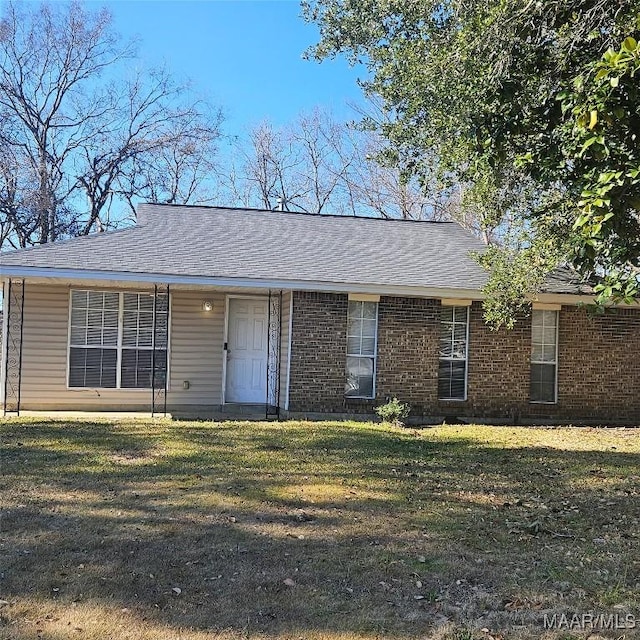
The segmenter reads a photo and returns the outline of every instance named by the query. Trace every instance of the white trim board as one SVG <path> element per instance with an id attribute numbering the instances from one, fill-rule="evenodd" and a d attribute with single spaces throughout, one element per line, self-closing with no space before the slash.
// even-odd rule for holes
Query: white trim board
<path id="1" fill-rule="evenodd" d="M 347 283 L 326 281 L 285 280 L 281 279 L 257 279 L 199 276 L 188 276 L 152 273 L 140 273 L 105 271 L 93 271 L 77 269 L 59 269 L 36 267 L 19 267 L 3 266 L 3 277 L 29 277 L 62 280 L 72 280 L 115 281 L 119 282 L 201 286 L 291 290 L 400 296 L 434 298 L 464 298 L 474 300 L 483 300 L 483 293 L 478 289 L 392 285 Z"/>
<path id="2" fill-rule="evenodd" d="M 2 279 L 13 277 L 71 281 L 84 280 L 94 281 L 98 283 L 108 281 L 135 285 L 160 283 L 175 286 L 211 287 L 267 290 L 272 289 L 354 294 L 365 294 L 436 299 L 453 299 L 469 301 L 482 301 L 486 297 L 479 288 L 460 288 L 429 286 L 417 286 L 386 284 L 363 284 L 343 282 L 270 279 L 172 275 L 172 274 L 122 272 L 2 265 Z M 594 304 L 594 296 L 587 294 L 549 293 L 540 293 L 531 297 L 531 302 L 569 305 Z M 620 308 L 640 309 L 640 301 L 632 305 L 621 304 L 612 306 Z"/>

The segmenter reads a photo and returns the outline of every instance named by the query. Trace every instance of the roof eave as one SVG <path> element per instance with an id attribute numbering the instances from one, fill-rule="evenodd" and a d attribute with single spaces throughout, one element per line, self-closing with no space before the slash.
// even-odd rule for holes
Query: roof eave
<path id="1" fill-rule="evenodd" d="M 120 282 L 133 284 L 163 284 L 189 286 L 203 286 L 273 290 L 298 290 L 341 293 L 366 293 L 382 295 L 428 298 L 455 298 L 482 301 L 485 297 L 479 288 L 466 288 L 446 286 L 418 286 L 301 280 L 220 277 L 204 276 L 191 276 L 151 273 L 104 271 L 42 267 L 2 265 L 2 279 L 15 277 L 70 281 Z M 532 297 L 532 301 L 570 305 L 594 304 L 594 296 L 582 293 L 540 293 Z M 630 306 L 636 308 L 640 305 L 636 304 Z"/>
<path id="2" fill-rule="evenodd" d="M 76 280 L 101 282 L 110 281 L 117 281 L 134 284 L 157 284 L 206 286 L 274 290 L 298 290 L 343 293 L 368 293 L 382 295 L 443 298 L 462 298 L 472 300 L 483 300 L 482 292 L 476 288 L 461 288 L 442 286 L 433 287 L 345 282 L 250 278 L 172 275 L 168 274 L 86 270 L 2 265 L 2 278 L 44 278 L 54 280 L 72 281 Z"/>

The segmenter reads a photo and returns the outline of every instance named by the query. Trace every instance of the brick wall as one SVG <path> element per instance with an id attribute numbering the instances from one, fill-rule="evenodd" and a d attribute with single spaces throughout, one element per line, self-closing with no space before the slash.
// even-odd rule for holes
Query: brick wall
<path id="1" fill-rule="evenodd" d="M 589 317 L 583 308 L 563 307 L 559 321 L 558 408 L 561 415 L 568 417 L 574 415 L 591 416 L 604 421 L 617 418 L 621 420 L 640 424 L 640 312 L 629 309 L 613 309 L 603 316 Z"/>
<path id="2" fill-rule="evenodd" d="M 348 296 L 310 292 L 293 292 L 293 299 L 289 401 L 289 409 L 293 411 L 341 412 L 344 399 L 346 355 L 346 341 Z"/>
<path id="3" fill-rule="evenodd" d="M 415 415 L 450 419 L 472 417 L 489 419 L 557 421 L 640 422 L 640 312 L 627 309 L 612 310 L 604 316 L 589 317 L 584 308 L 564 306 L 559 319 L 558 403 L 554 405 L 529 403 L 531 328 L 530 318 L 520 318 L 513 330 L 492 331 L 483 323 L 481 305 L 475 302 L 470 309 L 468 380 L 468 399 L 464 401 L 438 401 L 437 389 L 440 301 L 426 299 L 381 297 L 379 308 L 376 399 L 369 401 L 344 398 L 346 339 L 347 295 L 295 292 L 294 297 L 290 399 L 289 409 L 294 412 L 343 413 L 371 413 L 375 407 L 394 395 L 411 404 Z"/>

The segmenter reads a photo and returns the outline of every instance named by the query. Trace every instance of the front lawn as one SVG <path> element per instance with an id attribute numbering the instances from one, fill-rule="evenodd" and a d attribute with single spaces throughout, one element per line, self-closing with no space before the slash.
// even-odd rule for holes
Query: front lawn
<path id="1" fill-rule="evenodd" d="M 355 423 L 211 423 L 156 421 L 51 421 L 20 419 L 2 423 L 0 578 L 0 638 L 8 640 L 161 640 L 443 638 L 582 638 L 588 635 L 560 624 L 574 615 L 615 616 L 615 622 L 637 620 L 636 629 L 606 631 L 613 637 L 637 638 L 640 620 L 640 431 L 629 429 L 545 429 L 447 425 L 418 431 Z M 544 630 L 555 614 L 556 630 Z"/>

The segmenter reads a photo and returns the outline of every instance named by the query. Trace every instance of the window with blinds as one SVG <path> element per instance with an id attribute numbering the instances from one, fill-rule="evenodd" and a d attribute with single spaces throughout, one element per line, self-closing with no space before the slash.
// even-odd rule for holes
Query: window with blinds
<path id="1" fill-rule="evenodd" d="M 69 387 L 115 388 L 151 388 L 152 371 L 156 371 L 155 387 L 164 384 L 167 365 L 167 348 L 168 298 L 166 294 L 158 296 L 154 311 L 154 295 L 146 293 L 127 293 L 72 290 L 71 295 L 70 329 L 69 336 Z"/>
<path id="2" fill-rule="evenodd" d="M 359 398 L 375 398 L 375 382 L 378 304 L 374 302 L 351 300 L 348 304 L 347 335 L 347 350 L 345 396 Z"/>
<path id="3" fill-rule="evenodd" d="M 168 318 L 166 296 L 159 296 L 154 318 L 154 301 L 152 295 L 129 293 L 123 293 L 123 317 L 121 371 L 121 388 L 150 388 L 152 372 L 155 368 L 157 376 L 155 386 L 162 384 L 163 380 L 157 378 L 165 373 L 166 366 L 166 357 L 167 347 L 165 338 Z"/>
<path id="4" fill-rule="evenodd" d="M 468 307 L 458 306 L 442 306 L 441 311 L 440 334 L 440 346 L 438 380 L 438 393 L 439 399 L 448 400 L 465 400 L 467 391 L 468 313 Z"/>
<path id="5" fill-rule="evenodd" d="M 538 310 L 534 309 L 532 313 L 531 373 L 530 380 L 530 402 L 547 403 L 557 403 L 557 386 L 556 382 L 557 374 L 558 322 L 558 312 L 549 310 Z"/>

